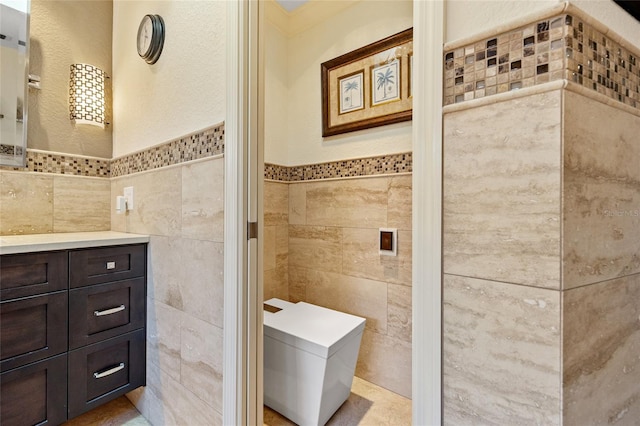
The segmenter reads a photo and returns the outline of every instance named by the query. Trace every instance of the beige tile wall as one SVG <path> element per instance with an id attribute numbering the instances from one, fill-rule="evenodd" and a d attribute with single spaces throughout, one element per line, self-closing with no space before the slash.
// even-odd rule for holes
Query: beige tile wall
<path id="1" fill-rule="evenodd" d="M 640 379 L 640 329 L 639 325 L 640 301 L 640 273 L 565 291 L 563 301 L 563 406 L 563 415 L 566 425 L 607 424 L 636 425 L 640 417 L 640 390 L 638 386 Z"/>
<path id="2" fill-rule="evenodd" d="M 564 147 L 563 230 L 564 234 L 563 255 L 563 288 L 567 289 L 599 282 L 640 272 L 640 144 L 637 139 L 640 132 L 640 117 L 571 92 L 565 92 Z"/>
<path id="3" fill-rule="evenodd" d="M 110 184 L 108 179 L 54 174 L 0 170 L 0 235 L 32 234 L 62 232 L 102 231 L 110 229 Z"/>
<path id="4" fill-rule="evenodd" d="M 264 248 L 263 252 L 264 258 L 263 262 L 264 278 L 264 301 L 275 297 L 284 300 L 289 300 L 289 196 L 289 184 L 278 182 L 264 182 Z"/>
<path id="5" fill-rule="evenodd" d="M 445 424 L 635 424 L 640 412 L 640 367 L 637 355 L 640 345 L 640 257 L 640 149 L 636 135 L 640 134 L 640 116 L 572 90 L 568 89 L 541 93 L 447 113 L 444 120 L 444 280 L 443 293 L 444 404 Z"/>
<path id="6" fill-rule="evenodd" d="M 364 317 L 367 321 L 356 371 L 357 376 L 407 397 L 411 396 L 411 175 L 293 183 L 288 185 L 288 288 L 290 301 L 304 301 Z M 398 227 L 398 257 L 381 256 L 378 252 L 378 231 L 379 227 Z"/>
<path id="7" fill-rule="evenodd" d="M 445 274 L 443 300 L 443 359 L 444 425 L 561 425 L 560 336 L 560 292 L 553 290 L 523 286 Z"/>
<path id="8" fill-rule="evenodd" d="M 493 104 L 484 108 L 472 108 L 444 115 L 444 159 L 443 264 L 446 273 L 498 281 L 558 289 L 560 281 L 560 208 L 561 162 L 560 150 L 561 128 L 561 90 L 550 92 Z"/>
<path id="9" fill-rule="evenodd" d="M 218 157 L 111 179 L 112 202 L 128 186 L 134 186 L 135 210 L 118 216 L 112 206 L 112 230 L 150 234 L 149 252 L 147 372 L 147 386 L 128 394 L 141 413 L 154 424 L 222 424 L 223 264 L 223 183 L 224 159 Z"/>
<path id="10" fill-rule="evenodd" d="M 561 90 L 544 93 L 444 114 L 443 243 L 443 386 L 445 423 L 451 425 L 490 424 L 561 424 L 560 405 L 560 290 L 561 140 Z"/>
<path id="11" fill-rule="evenodd" d="M 640 381 L 640 248 L 640 147 L 637 136 L 640 132 L 640 117 L 575 93 L 566 92 L 564 102 L 564 157 L 563 220 L 564 237 L 563 252 L 563 347 L 563 413 L 566 424 L 636 424 L 640 415 L 640 392 L 636 384 Z"/>

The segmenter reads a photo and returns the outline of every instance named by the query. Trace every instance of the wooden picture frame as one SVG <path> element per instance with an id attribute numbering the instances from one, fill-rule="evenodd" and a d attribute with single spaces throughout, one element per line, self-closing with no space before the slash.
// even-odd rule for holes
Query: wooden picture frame
<path id="1" fill-rule="evenodd" d="M 412 120 L 412 96 L 410 84 L 411 80 L 413 49 L 413 29 L 411 28 L 348 53 L 321 64 L 322 102 L 322 136 L 325 137 L 405 121 Z"/>

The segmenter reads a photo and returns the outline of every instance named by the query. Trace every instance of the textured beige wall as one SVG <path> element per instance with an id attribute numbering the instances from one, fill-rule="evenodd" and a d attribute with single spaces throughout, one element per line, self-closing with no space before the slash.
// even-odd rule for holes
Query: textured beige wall
<path id="1" fill-rule="evenodd" d="M 51 0 L 31 0 L 31 20 L 30 73 L 40 75 L 42 90 L 29 90 L 28 148 L 65 153 L 111 158 L 112 154 L 112 126 L 108 126 L 104 129 L 90 125 L 77 125 L 69 120 L 68 94 L 69 90 L 69 66 L 74 63 L 86 63 L 99 67 L 112 76 L 111 68 L 112 56 L 111 50 L 112 28 L 112 1 L 90 0 L 65 1 Z"/>
<path id="2" fill-rule="evenodd" d="M 113 66 L 114 100 L 114 158 L 177 138 L 221 122 L 225 121 L 226 85 L 226 2 L 221 0 L 187 1 L 135 1 L 115 1 L 114 6 Z M 159 14 L 164 18 L 166 34 L 162 55 L 156 64 L 149 65 L 139 57 L 135 48 L 135 41 L 141 17 L 150 13 Z"/>
<path id="3" fill-rule="evenodd" d="M 412 27 L 413 23 L 413 2 L 404 0 L 362 0 L 319 23 L 314 20 L 313 25 L 288 38 L 267 22 L 265 69 L 266 76 L 265 105 L 267 119 L 265 131 L 265 161 L 276 164 L 292 166 L 412 151 L 411 122 L 401 123 L 324 138 L 321 131 L 321 101 L 320 64 L 341 55 Z M 290 27 L 301 28 L 305 25 L 297 20 L 310 20 L 308 16 L 293 15 Z M 320 14 L 323 7 L 333 9 L 332 2 L 312 2 Z"/>
<path id="4" fill-rule="evenodd" d="M 566 0 L 500 0 L 456 0 L 447 2 L 446 6 L 445 29 L 446 27 L 445 42 L 453 42 L 460 39 L 476 35 L 481 32 L 497 28 L 505 23 L 524 18 L 562 4 Z M 637 45 L 640 23 L 612 1 L 608 0 L 569 0 L 571 4 L 575 5 L 611 28 L 624 38 Z"/>

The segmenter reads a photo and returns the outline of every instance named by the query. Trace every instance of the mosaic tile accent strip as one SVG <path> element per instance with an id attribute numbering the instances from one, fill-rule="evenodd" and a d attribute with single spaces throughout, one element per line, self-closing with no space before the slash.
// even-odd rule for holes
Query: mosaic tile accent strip
<path id="1" fill-rule="evenodd" d="M 110 160 L 90 157 L 81 157 L 68 154 L 62 154 L 47 152 L 34 151 L 27 149 L 26 160 L 27 163 L 25 168 L 9 167 L 2 167 L 3 170 L 23 171 L 43 173 L 48 173 L 79 176 L 108 178 L 110 175 Z"/>
<path id="2" fill-rule="evenodd" d="M 224 154 L 224 122 L 207 129 L 136 153 L 111 160 L 54 153 L 27 150 L 27 164 L 26 168 L 6 167 L 0 167 L 2 170 L 25 171 L 95 177 L 115 177 L 182 163 L 193 160 Z"/>
<path id="3" fill-rule="evenodd" d="M 291 168 L 284 166 L 268 163 L 264 163 L 264 173 L 265 179 L 268 179 L 277 181 L 288 182 L 290 177 L 290 170 Z"/>
<path id="4" fill-rule="evenodd" d="M 603 34 L 574 14 L 564 14 L 539 21 L 444 53 L 444 106 L 562 79 L 575 82 L 638 109 L 639 94 L 640 68 L 636 65 L 638 56 Z"/>
<path id="5" fill-rule="evenodd" d="M 635 108 L 640 108 L 640 55 L 625 48 L 611 40 L 576 16 L 567 15 L 566 20 L 568 35 L 565 40 L 566 44 L 567 70 L 567 79 L 594 90 L 608 97 Z"/>
<path id="6" fill-rule="evenodd" d="M 194 134 L 170 141 L 166 143 L 112 160 L 111 165 L 111 176 L 116 177 L 159 168 L 222 154 L 224 153 L 224 123 L 222 123 Z"/>
<path id="7" fill-rule="evenodd" d="M 444 76 L 444 105 L 466 101 L 535 85 L 564 78 L 564 40 L 567 30 L 563 16 L 540 21 L 451 51 L 445 52 Z"/>
<path id="8" fill-rule="evenodd" d="M 270 164 L 265 164 L 265 179 L 287 182 L 292 182 L 316 180 L 336 178 L 357 177 L 380 175 L 385 175 L 412 172 L 412 152 L 406 153 L 339 161 L 289 167 Z"/>

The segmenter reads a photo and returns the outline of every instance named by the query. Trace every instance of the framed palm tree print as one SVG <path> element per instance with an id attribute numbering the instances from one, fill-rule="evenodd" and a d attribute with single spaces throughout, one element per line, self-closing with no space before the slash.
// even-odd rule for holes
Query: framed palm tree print
<path id="1" fill-rule="evenodd" d="M 380 65 L 371 67 L 371 103 L 373 107 L 387 102 L 392 102 L 400 99 L 400 77 L 399 73 L 400 69 L 400 60 L 396 58 L 387 63 Z"/>
<path id="2" fill-rule="evenodd" d="M 410 120 L 412 113 L 412 97 L 410 91 L 413 52 L 412 43 L 412 29 L 408 29 L 328 61 L 321 63 L 322 102 L 322 136 L 326 137 L 359 130 Z"/>
<path id="3" fill-rule="evenodd" d="M 360 70 L 353 74 L 348 75 L 339 79 L 339 90 L 340 94 L 339 99 L 339 114 L 343 114 L 364 108 L 364 96 L 363 91 L 364 71 Z"/>

